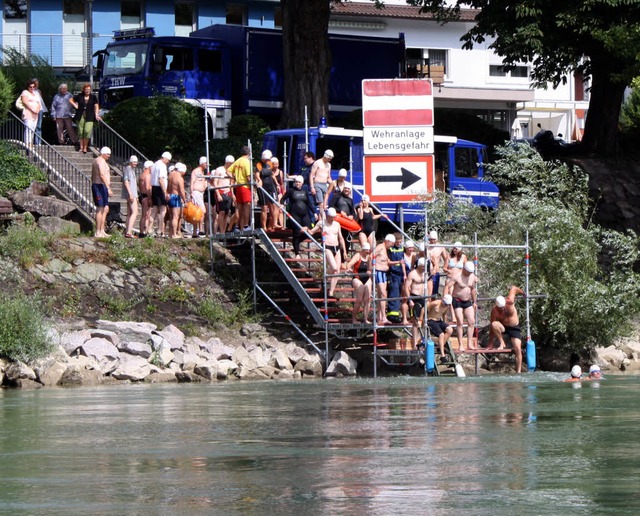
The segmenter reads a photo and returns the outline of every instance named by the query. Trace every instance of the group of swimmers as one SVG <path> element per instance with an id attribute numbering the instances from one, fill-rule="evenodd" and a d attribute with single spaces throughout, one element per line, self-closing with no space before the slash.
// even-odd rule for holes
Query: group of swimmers
<path id="1" fill-rule="evenodd" d="M 584 381 L 599 380 L 603 378 L 600 367 L 596 363 L 590 366 L 588 375 L 584 379 L 582 376 L 583 373 L 581 368 L 578 364 L 573 366 L 570 372 L 570 378 L 564 380 L 564 382 L 575 382 Z"/>

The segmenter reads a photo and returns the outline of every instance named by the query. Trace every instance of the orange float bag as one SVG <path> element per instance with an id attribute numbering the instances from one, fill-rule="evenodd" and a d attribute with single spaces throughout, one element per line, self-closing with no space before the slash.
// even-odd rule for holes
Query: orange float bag
<path id="1" fill-rule="evenodd" d="M 183 215 L 186 221 L 191 224 L 196 224 L 202 221 L 204 215 L 203 211 L 199 206 L 192 202 L 187 202 L 183 210 Z"/>

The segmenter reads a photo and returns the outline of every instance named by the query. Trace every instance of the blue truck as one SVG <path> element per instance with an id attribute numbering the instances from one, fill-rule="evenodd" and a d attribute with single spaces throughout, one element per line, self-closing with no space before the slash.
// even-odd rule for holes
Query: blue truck
<path id="1" fill-rule="evenodd" d="M 353 183 L 354 202 L 359 202 L 364 189 L 363 156 L 363 131 L 331 127 L 312 127 L 307 130 L 303 128 L 270 131 L 266 134 L 263 141 L 263 149 L 268 149 L 280 159 L 281 167 L 289 176 L 297 174 L 304 166 L 303 155 L 308 150 L 321 157 L 326 149 L 331 149 L 335 155 L 331 162 L 333 179 L 337 177 L 338 169 L 347 168 L 349 181 Z M 484 179 L 484 163 L 488 162 L 486 145 L 450 136 L 435 136 L 434 152 L 434 173 L 433 182 L 435 190 L 446 191 L 458 199 L 489 209 L 497 209 L 499 204 L 499 189 L 494 183 Z M 400 222 L 400 206 L 402 206 L 402 216 L 405 223 L 421 222 L 425 216 L 423 210 L 419 205 L 392 203 L 377 204 L 387 216 L 396 223 Z"/>
<path id="2" fill-rule="evenodd" d="M 284 76 L 282 34 L 280 30 L 231 25 L 213 25 L 191 33 L 189 37 L 157 37 L 150 28 L 116 31 L 112 42 L 103 50 L 98 52 L 99 103 L 103 109 L 111 109 L 119 102 L 133 97 L 163 95 L 174 96 L 215 111 L 216 126 L 224 128 L 232 115 L 249 113 L 269 117 L 279 116 L 284 96 Z M 405 68 L 405 42 L 402 34 L 397 38 L 350 36 L 330 34 L 329 41 L 332 54 L 329 99 L 329 114 L 333 117 L 342 116 L 362 106 L 362 79 L 403 77 Z"/>

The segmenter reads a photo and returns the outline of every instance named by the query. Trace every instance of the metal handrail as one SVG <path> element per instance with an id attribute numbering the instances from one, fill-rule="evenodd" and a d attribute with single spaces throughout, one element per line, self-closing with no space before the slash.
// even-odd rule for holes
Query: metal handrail
<path id="1" fill-rule="evenodd" d="M 0 138 L 15 146 L 22 155 L 32 159 L 33 163 L 47 173 L 49 184 L 54 188 L 64 197 L 75 204 L 88 218 L 92 218 L 95 212 L 95 206 L 92 199 L 91 186 L 91 179 L 63 156 L 44 140 L 40 139 L 40 144 L 26 144 L 23 139 L 25 124 L 13 112 L 9 111 L 7 119 L 0 127 Z"/>
<path id="2" fill-rule="evenodd" d="M 111 157 L 109 161 L 110 165 L 122 171 L 128 163 L 131 156 L 136 155 L 141 162 L 149 160 L 141 151 L 129 142 L 106 122 L 102 121 L 94 125 L 93 136 L 93 145 L 99 149 L 105 146 L 111 148 Z"/>

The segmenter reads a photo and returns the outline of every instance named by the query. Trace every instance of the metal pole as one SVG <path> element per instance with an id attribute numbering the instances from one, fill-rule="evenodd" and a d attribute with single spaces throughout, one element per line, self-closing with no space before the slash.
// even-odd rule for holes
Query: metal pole
<path id="1" fill-rule="evenodd" d="M 94 84 L 93 77 L 93 66 L 92 62 L 93 58 L 93 0 L 87 0 L 87 35 L 88 33 L 87 42 L 87 52 L 89 83 L 93 89 Z"/>
<path id="2" fill-rule="evenodd" d="M 529 245 L 529 233 L 527 229 L 526 234 L 526 241 L 525 264 L 525 292 L 526 298 L 525 302 L 526 310 L 527 334 L 527 342 L 531 340 L 530 321 L 530 311 L 529 288 L 530 262 Z"/>
<path id="3" fill-rule="evenodd" d="M 254 226 L 254 207 L 253 186 L 254 180 L 252 150 L 251 140 L 246 141 L 250 150 L 249 154 L 250 168 L 251 172 L 250 177 L 249 186 L 251 194 L 251 208 L 250 219 L 251 243 L 252 269 L 253 289 L 253 298 L 254 312 L 257 316 L 257 304 L 256 273 L 256 269 L 255 256 L 256 258 L 255 239 L 253 236 Z"/>
<path id="4" fill-rule="evenodd" d="M 376 280 L 376 260 L 375 249 L 373 249 L 372 264 L 372 293 L 371 297 L 372 313 L 373 341 L 373 368 L 374 378 L 377 378 L 377 348 L 378 344 L 377 337 L 377 320 L 376 313 L 377 309 L 376 302 L 376 291 L 377 287 Z M 373 242 L 376 242 L 375 231 L 373 234 Z"/>
<path id="5" fill-rule="evenodd" d="M 309 152 L 309 126 L 308 113 L 308 109 L 306 105 L 304 109 L 305 115 L 305 152 Z"/>

